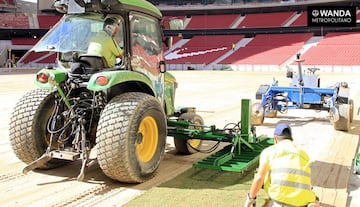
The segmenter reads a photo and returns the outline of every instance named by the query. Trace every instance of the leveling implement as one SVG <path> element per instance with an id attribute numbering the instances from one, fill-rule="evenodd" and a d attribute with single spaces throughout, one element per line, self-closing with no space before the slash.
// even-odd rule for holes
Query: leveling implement
<path id="1" fill-rule="evenodd" d="M 222 129 L 218 129 L 214 126 L 206 126 L 199 124 L 194 124 L 185 120 L 168 120 L 168 135 L 173 137 L 177 140 L 185 140 L 189 143 L 194 140 L 208 140 L 217 142 L 216 147 L 221 142 L 231 143 L 222 149 L 212 154 L 206 158 L 193 164 L 194 167 L 221 170 L 225 171 L 242 172 L 250 168 L 258 161 L 261 151 L 267 147 L 273 144 L 273 139 L 263 135 L 259 136 L 256 136 L 256 128 L 251 125 L 251 101 L 247 99 L 242 99 L 241 116 L 241 121 L 238 123 L 230 123 Z M 190 144 L 189 148 L 193 148 Z"/>

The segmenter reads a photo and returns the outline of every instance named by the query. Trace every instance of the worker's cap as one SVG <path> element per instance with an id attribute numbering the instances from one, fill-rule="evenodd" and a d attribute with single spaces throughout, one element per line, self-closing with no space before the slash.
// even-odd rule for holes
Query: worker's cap
<path id="1" fill-rule="evenodd" d="M 292 135 L 291 128 L 288 124 L 284 123 L 281 123 L 277 124 L 277 125 L 275 129 L 274 134 L 274 135 L 280 138 L 285 138 L 283 139 L 287 138 L 292 139 Z"/>

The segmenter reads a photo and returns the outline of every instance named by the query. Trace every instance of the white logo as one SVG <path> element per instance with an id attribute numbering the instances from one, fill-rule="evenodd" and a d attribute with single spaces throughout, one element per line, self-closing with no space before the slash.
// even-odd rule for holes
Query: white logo
<path id="1" fill-rule="evenodd" d="M 351 17 L 351 12 L 348 10 L 344 10 L 338 9 L 340 10 L 320 10 L 320 15 L 323 17 Z"/>
<path id="2" fill-rule="evenodd" d="M 319 15 L 319 11 L 317 10 L 313 10 L 312 13 L 313 17 L 318 17 Z"/>

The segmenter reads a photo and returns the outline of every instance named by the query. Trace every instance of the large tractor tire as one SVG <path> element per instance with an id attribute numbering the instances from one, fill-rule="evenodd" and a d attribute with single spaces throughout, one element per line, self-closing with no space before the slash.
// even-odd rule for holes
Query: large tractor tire
<path id="1" fill-rule="evenodd" d="M 264 120 L 264 111 L 263 107 L 260 107 L 260 103 L 254 103 L 253 105 L 252 103 L 251 118 L 251 124 L 255 126 L 258 126 L 263 124 Z"/>
<path id="2" fill-rule="evenodd" d="M 202 145 L 203 140 L 197 139 L 190 139 L 174 138 L 174 142 L 176 150 L 178 153 L 186 155 L 193 154 L 199 151 Z M 193 113 L 185 113 L 181 115 L 180 114 L 179 120 L 187 121 L 193 124 L 200 125 L 204 125 L 204 122 L 201 116 L 198 115 Z M 187 128 L 192 129 L 197 129 L 201 130 L 203 126 L 190 126 Z"/>
<path id="3" fill-rule="evenodd" d="M 28 164 L 38 159 L 46 150 L 50 143 L 50 135 L 47 131 L 47 124 L 53 112 L 55 100 L 54 93 L 48 90 L 36 89 L 25 94 L 16 105 L 14 110 L 10 119 L 10 133 L 9 135 L 12 148 L 17 157 L 26 164 Z M 48 169 L 62 166 L 70 161 L 56 159 L 52 159 L 41 167 L 38 169 Z"/>
<path id="4" fill-rule="evenodd" d="M 335 122 L 333 124 L 335 130 L 347 131 L 350 129 L 351 115 L 351 108 L 354 108 L 350 105 L 352 104 L 339 104 L 338 106 L 339 116 L 339 120 L 338 120 Z"/>
<path id="5" fill-rule="evenodd" d="M 167 127 L 165 114 L 162 107 L 156 98 L 147 94 L 138 92 L 129 92 L 114 97 L 105 107 L 100 116 L 97 131 L 97 157 L 100 167 L 107 176 L 118 181 L 128 183 L 141 183 L 146 181 L 154 176 L 164 155 L 167 132 Z"/>

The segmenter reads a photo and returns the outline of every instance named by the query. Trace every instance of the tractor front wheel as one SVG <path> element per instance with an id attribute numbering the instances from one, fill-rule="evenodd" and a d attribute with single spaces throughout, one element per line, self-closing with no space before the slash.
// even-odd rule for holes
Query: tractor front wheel
<path id="1" fill-rule="evenodd" d="M 138 92 L 129 92 L 114 97 L 105 107 L 100 116 L 97 132 L 97 157 L 100 167 L 107 176 L 115 180 L 128 183 L 142 183 L 153 177 L 163 157 L 165 148 L 167 131 L 166 118 L 162 107 L 156 98 L 147 94 Z"/>

